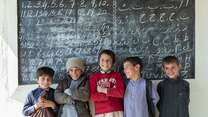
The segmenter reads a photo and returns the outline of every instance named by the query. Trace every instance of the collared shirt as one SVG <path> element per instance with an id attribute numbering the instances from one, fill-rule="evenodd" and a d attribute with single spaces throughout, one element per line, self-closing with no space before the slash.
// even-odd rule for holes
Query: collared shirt
<path id="1" fill-rule="evenodd" d="M 142 78 L 141 79 L 135 80 L 130 80 L 128 84 L 125 92 L 124 101 L 124 117 L 149 117 L 147 101 L 146 96 L 146 80 Z M 159 99 L 159 97 L 157 93 L 156 88 L 155 86 L 152 86 L 152 94 L 153 102 L 155 105 L 156 108 L 156 104 Z"/>

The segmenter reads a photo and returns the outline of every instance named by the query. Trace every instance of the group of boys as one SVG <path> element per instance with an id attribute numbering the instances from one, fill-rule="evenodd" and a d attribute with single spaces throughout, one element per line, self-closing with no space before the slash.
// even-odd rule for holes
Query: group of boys
<path id="1" fill-rule="evenodd" d="M 131 57 L 127 57 L 123 62 L 124 73 L 128 81 L 124 83 L 124 78 L 120 73 L 113 70 L 113 66 L 116 60 L 114 52 L 110 50 L 102 50 L 98 56 L 98 61 L 100 69 L 98 72 L 92 73 L 88 78 L 85 72 L 85 63 L 83 59 L 77 57 L 69 58 L 66 64 L 67 76 L 61 80 L 55 90 L 50 87 L 54 74 L 54 69 L 47 67 L 42 67 L 37 70 L 37 79 L 38 87 L 30 92 L 27 97 L 23 109 L 23 114 L 26 116 L 33 116 L 37 110 L 49 108 L 53 110 L 54 116 L 61 117 L 155 117 L 157 108 L 160 112 L 159 117 L 189 117 L 188 107 L 189 103 L 189 83 L 181 78 L 180 75 L 181 65 L 175 56 L 168 56 L 163 59 L 162 64 L 162 68 L 165 74 L 165 79 L 159 83 L 157 87 L 149 80 L 145 79 L 142 75 L 143 64 L 141 59 L 137 56 Z M 44 98 L 40 97 L 47 92 L 47 96 Z"/>

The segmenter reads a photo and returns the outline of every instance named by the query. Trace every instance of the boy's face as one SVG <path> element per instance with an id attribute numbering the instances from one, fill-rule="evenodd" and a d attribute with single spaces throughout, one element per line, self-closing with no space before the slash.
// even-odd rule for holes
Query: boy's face
<path id="1" fill-rule="evenodd" d="M 113 64 L 113 60 L 112 60 L 111 56 L 110 56 L 106 54 L 103 54 L 100 56 L 99 65 L 103 71 L 107 71 L 111 69 Z"/>
<path id="2" fill-rule="evenodd" d="M 138 64 L 139 65 L 134 65 L 130 62 L 126 61 L 126 63 L 125 61 L 123 65 L 124 69 L 124 72 L 127 78 L 130 79 L 137 77 L 138 77 L 138 76 L 140 72 L 140 65 Z"/>
<path id="3" fill-rule="evenodd" d="M 44 75 L 39 76 L 37 82 L 39 84 L 40 88 L 46 89 L 49 88 L 52 83 L 52 77 L 46 74 L 42 74 Z"/>
<path id="4" fill-rule="evenodd" d="M 81 69 L 76 67 L 71 67 L 73 68 L 69 68 L 69 74 L 73 80 L 75 80 L 79 79 L 82 73 Z"/>
<path id="5" fill-rule="evenodd" d="M 167 76 L 172 79 L 177 79 L 177 78 L 179 75 L 180 67 L 181 69 L 180 65 L 179 65 L 175 63 L 165 63 L 163 66 L 164 71 Z"/>

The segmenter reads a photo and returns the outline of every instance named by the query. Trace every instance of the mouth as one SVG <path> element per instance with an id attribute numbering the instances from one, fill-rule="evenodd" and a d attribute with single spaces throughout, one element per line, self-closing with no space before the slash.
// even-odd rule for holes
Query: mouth
<path id="1" fill-rule="evenodd" d="M 107 67 L 107 65 L 100 65 L 103 67 Z"/>
<path id="2" fill-rule="evenodd" d="M 128 74 L 126 74 L 126 77 L 129 78 L 131 76 Z"/>
<path id="3" fill-rule="evenodd" d="M 175 77 L 177 75 L 173 74 L 168 74 L 169 77 Z"/>

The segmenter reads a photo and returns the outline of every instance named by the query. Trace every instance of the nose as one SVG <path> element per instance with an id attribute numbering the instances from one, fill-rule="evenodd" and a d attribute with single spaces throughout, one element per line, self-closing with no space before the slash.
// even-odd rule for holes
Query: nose
<path id="1" fill-rule="evenodd" d="M 105 60 L 103 60 L 102 63 L 106 64 L 108 62 Z"/>
<path id="2" fill-rule="evenodd" d="M 76 70 L 74 70 L 70 71 L 74 74 L 76 73 Z"/>

